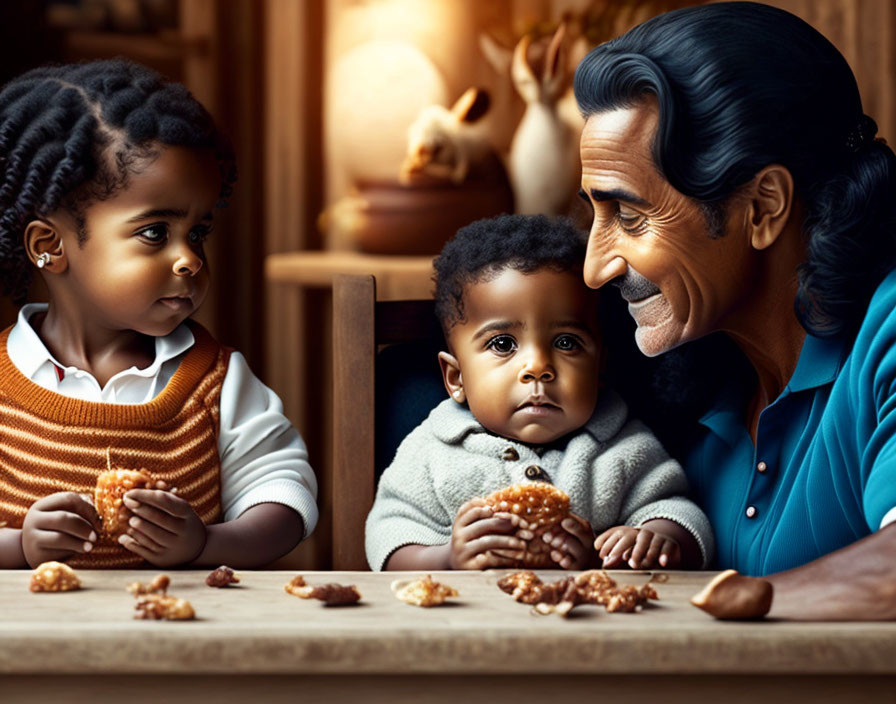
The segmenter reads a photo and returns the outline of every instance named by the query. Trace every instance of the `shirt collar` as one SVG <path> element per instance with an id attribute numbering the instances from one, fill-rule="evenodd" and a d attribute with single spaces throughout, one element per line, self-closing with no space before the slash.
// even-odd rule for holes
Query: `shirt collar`
<path id="1" fill-rule="evenodd" d="M 796 392 L 819 387 L 832 382 L 837 378 L 848 351 L 846 338 L 841 336 L 829 338 L 820 338 L 807 334 L 803 344 L 796 368 L 787 386 L 790 392 Z"/>
<path id="2" fill-rule="evenodd" d="M 820 338 L 807 334 L 804 340 L 795 370 L 789 382 L 776 401 L 790 394 L 820 387 L 833 382 L 837 377 L 849 351 L 848 341 L 845 337 Z M 745 400 L 744 390 L 732 386 L 723 390 L 718 400 L 710 410 L 699 419 L 700 423 L 731 444 L 733 444 L 744 429 L 742 410 Z"/>
<path id="3" fill-rule="evenodd" d="M 48 310 L 48 303 L 34 303 L 24 305 L 19 312 L 16 324 L 10 332 L 7 345 L 10 358 L 13 363 L 27 378 L 32 379 L 40 368 L 49 363 L 65 371 L 66 367 L 54 358 L 30 324 L 30 318 L 36 314 Z M 187 325 L 181 324 L 169 335 L 155 338 L 155 359 L 149 366 L 143 369 L 131 368 L 118 374 L 126 373 L 138 376 L 152 377 L 157 374 L 161 365 L 188 350 L 194 343 L 194 337 Z"/>

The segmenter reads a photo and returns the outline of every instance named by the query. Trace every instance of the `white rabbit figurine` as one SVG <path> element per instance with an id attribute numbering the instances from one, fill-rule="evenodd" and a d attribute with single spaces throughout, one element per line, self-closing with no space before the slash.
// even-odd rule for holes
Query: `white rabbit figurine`
<path id="1" fill-rule="evenodd" d="M 489 95 L 479 88 L 469 88 L 456 102 L 450 110 L 440 105 L 428 106 L 422 110 L 408 130 L 408 150 L 400 172 L 400 182 L 407 185 L 416 177 L 425 175 L 442 180 L 449 180 L 457 186 L 466 179 L 472 167 L 494 153 L 491 144 L 487 136 L 477 123 L 489 108 Z"/>
<path id="2" fill-rule="evenodd" d="M 580 175 L 577 136 L 567 121 L 563 119 L 558 103 L 571 84 L 567 63 L 567 50 L 564 43 L 565 25 L 561 23 L 548 44 L 543 62 L 533 62 L 529 56 L 532 39 L 530 35 L 524 36 L 514 48 L 511 72 L 513 83 L 526 104 L 526 109 L 514 135 L 508 160 L 509 174 L 513 190 L 517 213 L 565 214 L 577 189 Z"/>

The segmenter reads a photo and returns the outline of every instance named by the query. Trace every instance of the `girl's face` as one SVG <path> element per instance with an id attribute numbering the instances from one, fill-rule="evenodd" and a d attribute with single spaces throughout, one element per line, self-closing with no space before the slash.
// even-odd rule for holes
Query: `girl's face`
<path id="1" fill-rule="evenodd" d="M 210 152 L 175 146 L 159 146 L 157 157 L 145 159 L 132 168 L 126 185 L 112 197 L 89 205 L 84 214 L 87 239 L 79 244 L 75 227 L 62 232 L 62 246 L 68 266 L 51 290 L 70 298 L 66 307 L 77 304 L 91 323 L 112 329 L 129 330 L 152 336 L 165 336 L 198 309 L 207 292 L 209 280 L 204 243 L 212 229 L 214 208 L 219 196 L 220 177 L 216 162 Z"/>

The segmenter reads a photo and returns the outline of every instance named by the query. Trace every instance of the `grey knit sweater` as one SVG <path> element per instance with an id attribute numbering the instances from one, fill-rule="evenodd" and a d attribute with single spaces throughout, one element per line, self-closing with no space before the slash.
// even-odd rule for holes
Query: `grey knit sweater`
<path id="1" fill-rule="evenodd" d="M 448 543 L 456 514 L 463 503 L 509 485 L 535 480 L 549 481 L 569 494 L 571 512 L 589 521 L 596 535 L 615 525 L 638 525 L 655 518 L 671 519 L 692 533 L 700 546 L 705 568 L 712 558 L 714 542 L 708 518 L 693 502 L 683 496 L 689 489 L 681 466 L 667 455 L 658 441 L 643 423 L 629 418 L 625 402 L 612 391 L 603 391 L 591 419 L 561 447 L 538 448 L 488 433 L 465 406 L 446 398 L 400 445 L 393 461 L 380 480 L 374 505 L 367 519 L 365 542 L 368 562 L 373 570 L 382 570 L 390 554 L 407 544 L 436 545 Z"/>

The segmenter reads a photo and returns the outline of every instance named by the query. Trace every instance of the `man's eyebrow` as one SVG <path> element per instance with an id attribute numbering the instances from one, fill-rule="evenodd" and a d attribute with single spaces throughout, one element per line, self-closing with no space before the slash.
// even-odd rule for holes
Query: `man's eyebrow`
<path id="1" fill-rule="evenodd" d="M 166 208 L 161 208 L 144 211 L 128 219 L 127 222 L 135 222 L 155 218 L 171 218 L 182 219 L 187 217 L 189 213 L 185 210 Z M 210 210 L 200 219 L 203 221 L 212 219 L 213 215 Z"/>
<path id="2" fill-rule="evenodd" d="M 471 340 L 477 340 L 490 333 L 513 328 L 518 328 L 523 327 L 522 321 L 498 320 L 489 323 L 478 329 Z"/>
<path id="3" fill-rule="evenodd" d="M 600 190 L 591 188 L 589 191 L 592 199 L 596 202 L 612 200 L 624 202 L 644 207 L 650 207 L 650 203 L 634 194 L 623 189 Z"/>

